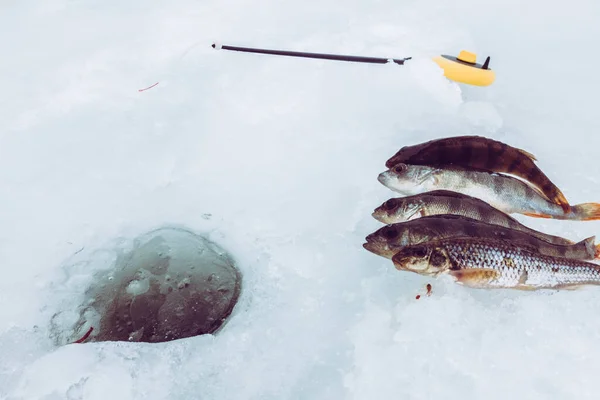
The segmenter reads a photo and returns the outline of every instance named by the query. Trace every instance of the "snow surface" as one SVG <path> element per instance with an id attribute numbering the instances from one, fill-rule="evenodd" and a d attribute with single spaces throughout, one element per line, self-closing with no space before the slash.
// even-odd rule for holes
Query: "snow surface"
<path id="1" fill-rule="evenodd" d="M 394 270 L 390 262 L 361 248 L 364 237 L 381 226 L 369 213 L 394 194 L 376 181 L 387 159 L 404 145 L 450 135 L 483 134 L 529 150 L 572 203 L 600 201 L 597 173 L 600 123 L 597 118 L 599 3 L 594 1 L 555 2 L 506 0 L 350 1 L 205 0 L 195 1 L 4 0 L 0 17 L 0 90 L 0 260 L 0 398 L 13 399 L 578 399 L 597 398 L 600 366 L 600 289 L 553 293 L 474 290 Z M 235 256 L 244 276 L 244 290 L 231 320 L 220 333 L 163 344 L 112 343 L 54 346 L 49 336 L 51 315 L 78 307 L 86 281 L 102 262 L 65 270 L 74 253 L 101 257 L 95 252 L 164 224 L 178 224 L 206 233 Z M 456 54 L 463 49 L 477 52 L 480 61 L 489 54 L 498 80 L 489 88 L 475 88 L 448 82 L 430 58 L 438 54 Z M 245 54 L 210 48 L 214 41 L 231 45 L 391 57 L 415 57 L 405 65 L 372 65 Z M 578 240 L 600 232 L 600 222 L 565 222 L 518 218 L 532 227 Z M 433 296 L 414 300 L 428 282 L 433 283 Z"/>

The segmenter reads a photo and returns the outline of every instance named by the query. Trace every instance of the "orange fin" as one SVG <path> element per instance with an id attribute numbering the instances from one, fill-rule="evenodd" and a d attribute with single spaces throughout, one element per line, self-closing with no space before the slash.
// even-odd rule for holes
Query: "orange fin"
<path id="1" fill-rule="evenodd" d="M 544 218 L 551 219 L 552 217 L 546 214 L 544 214 L 538 213 L 540 214 L 532 213 L 525 212 L 521 214 L 531 217 L 538 218 Z"/>
<path id="2" fill-rule="evenodd" d="M 456 278 L 457 283 L 462 284 L 469 287 L 480 288 L 484 288 L 489 287 L 490 282 L 496 279 L 500 276 L 500 272 L 492 269 L 478 268 L 479 269 L 457 270 L 453 271 L 449 271 L 449 274 Z"/>
<path id="3" fill-rule="evenodd" d="M 558 190 L 558 187 L 556 196 L 552 199 L 552 201 L 561 206 L 561 207 L 565 213 L 567 213 L 571 211 L 571 207 L 563 193 Z"/>
<path id="4" fill-rule="evenodd" d="M 593 258 L 600 259 L 600 244 L 595 246 L 595 257 Z"/>
<path id="5" fill-rule="evenodd" d="M 570 219 L 585 221 L 600 220 L 600 203 L 584 203 L 577 205 L 573 206 L 571 211 L 574 216 L 575 217 Z"/>

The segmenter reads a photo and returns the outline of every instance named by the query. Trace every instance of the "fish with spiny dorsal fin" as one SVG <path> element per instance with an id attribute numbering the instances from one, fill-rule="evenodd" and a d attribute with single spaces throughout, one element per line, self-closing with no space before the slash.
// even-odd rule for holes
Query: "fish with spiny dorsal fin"
<path id="1" fill-rule="evenodd" d="M 459 237 L 487 238 L 512 241 L 518 243 L 522 246 L 545 255 L 582 260 L 594 260 L 597 256 L 594 236 L 590 237 L 577 243 L 564 245 L 550 243 L 524 232 L 475 220 L 471 218 L 454 215 L 434 215 L 420 218 L 405 222 L 386 225 L 366 237 L 363 246 L 366 250 L 383 257 L 390 258 L 399 250 L 405 246 L 417 244 L 439 239 Z"/>
<path id="2" fill-rule="evenodd" d="M 562 237 L 550 235 L 527 227 L 514 218 L 480 199 L 460 193 L 446 190 L 436 190 L 411 196 L 390 198 L 373 211 L 372 216 L 379 221 L 385 224 L 390 224 L 408 221 L 417 218 L 436 215 L 457 215 L 472 218 L 476 220 L 525 232 L 538 238 L 554 244 L 568 245 L 574 243 L 573 241 Z"/>
<path id="3" fill-rule="evenodd" d="M 424 165 L 438 167 L 454 166 L 469 169 L 491 172 L 508 173 L 522 178 L 536 187 L 553 203 L 558 204 L 566 214 L 569 210 L 570 206 L 566 198 L 559 188 L 547 177 L 535 163 L 536 159 L 532 154 L 526 151 L 495 140 L 480 136 L 458 136 L 433 140 L 419 144 L 401 148 L 396 154 L 387 160 L 386 167 L 391 168 L 400 163 L 416 165 Z"/>
<path id="4" fill-rule="evenodd" d="M 470 170 L 455 167 L 449 168 L 443 168 L 399 163 L 392 168 L 379 174 L 378 179 L 380 183 L 392 190 L 407 195 L 414 195 L 436 190 L 447 190 L 462 193 L 482 200 L 494 207 L 508 214 L 517 213 L 533 217 L 585 221 L 600 220 L 600 203 L 585 203 L 571 206 L 569 211 L 565 212 L 559 205 L 551 202 L 528 184 L 516 178 L 500 174 Z"/>

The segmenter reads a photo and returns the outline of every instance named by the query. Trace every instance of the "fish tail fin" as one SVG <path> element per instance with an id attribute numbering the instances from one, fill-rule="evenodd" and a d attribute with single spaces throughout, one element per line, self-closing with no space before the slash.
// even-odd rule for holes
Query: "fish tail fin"
<path id="1" fill-rule="evenodd" d="M 568 219 L 584 221 L 600 220 L 600 203 L 585 203 L 577 205 L 571 207 L 571 218 Z"/>

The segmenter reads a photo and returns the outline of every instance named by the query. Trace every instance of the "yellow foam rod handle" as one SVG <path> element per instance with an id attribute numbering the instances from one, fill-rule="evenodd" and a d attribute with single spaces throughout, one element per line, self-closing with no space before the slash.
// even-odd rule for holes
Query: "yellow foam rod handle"
<path id="1" fill-rule="evenodd" d="M 488 68 L 487 64 L 481 65 L 476 63 L 476 54 L 462 50 L 458 57 L 443 55 L 432 58 L 444 71 L 444 76 L 451 80 L 462 83 L 478 86 L 489 86 L 495 81 L 495 72 Z"/>

